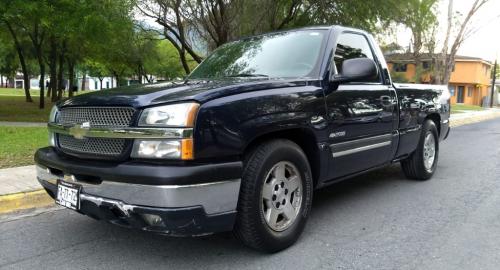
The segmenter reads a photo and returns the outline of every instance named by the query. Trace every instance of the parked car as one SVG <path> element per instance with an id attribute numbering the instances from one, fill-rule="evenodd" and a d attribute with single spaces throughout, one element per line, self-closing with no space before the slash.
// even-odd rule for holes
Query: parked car
<path id="1" fill-rule="evenodd" d="M 298 239 L 310 214 L 314 190 L 399 161 L 407 178 L 419 180 L 431 179 L 437 168 L 440 141 L 449 134 L 450 97 L 447 86 L 399 84 L 392 83 L 383 55 L 371 35 L 361 30 L 337 26 L 304 28 L 249 37 L 223 45 L 206 58 L 184 81 L 126 87 L 76 96 L 61 102 L 52 109 L 49 122 L 50 146 L 37 150 L 35 157 L 39 181 L 57 203 L 91 217 L 123 226 L 170 235 L 194 236 L 232 230 L 249 247 L 268 252 L 275 252 L 287 248 Z"/>

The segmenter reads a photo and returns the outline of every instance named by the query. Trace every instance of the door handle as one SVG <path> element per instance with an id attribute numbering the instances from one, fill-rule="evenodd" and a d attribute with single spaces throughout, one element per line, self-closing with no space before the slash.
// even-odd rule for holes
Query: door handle
<path id="1" fill-rule="evenodd" d="M 386 104 L 386 105 L 390 103 L 391 104 L 395 103 L 394 102 L 394 99 L 390 96 L 383 95 L 385 96 L 381 96 L 380 99 L 381 103 Z"/>

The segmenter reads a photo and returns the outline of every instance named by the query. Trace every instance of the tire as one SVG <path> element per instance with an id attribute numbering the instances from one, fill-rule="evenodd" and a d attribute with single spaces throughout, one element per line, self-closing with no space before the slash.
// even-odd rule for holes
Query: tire
<path id="1" fill-rule="evenodd" d="M 410 157 L 400 162 L 404 173 L 407 178 L 421 181 L 430 179 L 433 175 L 436 169 L 438 160 L 439 152 L 439 137 L 436 125 L 432 120 L 426 120 L 423 125 L 422 130 L 417 148 L 410 156 Z M 429 141 L 429 145 L 434 145 L 434 156 L 431 163 L 429 158 L 432 151 L 429 150 L 426 154 L 426 138 L 429 138 L 429 136 L 432 136 L 433 143 Z"/>
<path id="2" fill-rule="evenodd" d="M 247 154 L 245 158 L 238 205 L 238 212 L 234 229 L 235 236 L 246 245 L 260 251 L 272 253 L 285 249 L 295 243 L 304 229 L 311 208 L 313 192 L 313 182 L 310 167 L 306 156 L 300 147 L 292 141 L 280 139 L 265 142 L 255 148 Z"/>

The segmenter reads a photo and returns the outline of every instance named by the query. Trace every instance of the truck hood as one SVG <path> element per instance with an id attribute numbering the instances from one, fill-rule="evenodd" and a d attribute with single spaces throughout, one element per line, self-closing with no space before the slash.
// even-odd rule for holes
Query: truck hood
<path id="1" fill-rule="evenodd" d="M 278 80 L 226 80 L 175 82 L 166 82 L 154 84 L 122 87 L 111 89 L 107 89 L 77 96 L 63 101 L 59 105 L 60 107 L 71 106 L 131 106 L 138 108 L 173 102 L 192 100 L 203 103 L 213 99 L 245 92 L 277 88 L 300 86 L 308 85 L 308 81 L 303 79 L 299 80 L 286 80 L 282 79 Z"/>

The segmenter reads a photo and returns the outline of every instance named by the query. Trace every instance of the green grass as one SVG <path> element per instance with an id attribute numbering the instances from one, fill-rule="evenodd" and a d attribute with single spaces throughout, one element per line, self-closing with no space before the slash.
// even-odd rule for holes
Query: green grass
<path id="1" fill-rule="evenodd" d="M 456 105 L 451 105 L 451 113 L 461 113 L 464 111 L 480 111 L 484 110 L 484 108 L 480 106 L 473 105 L 455 104 Z"/>
<path id="2" fill-rule="evenodd" d="M 24 89 L 4 88 L 0 88 L 0 96 L 24 96 Z M 37 96 L 39 96 L 39 90 L 30 90 L 30 93 L 32 97 Z"/>
<path id="3" fill-rule="evenodd" d="M 0 121 L 9 121 L 32 122 L 47 122 L 50 111 L 52 106 L 51 102 L 46 100 L 45 104 L 45 108 L 41 110 L 38 107 L 39 101 L 39 97 L 33 97 L 33 103 L 25 102 L 24 96 L 0 96 Z"/>
<path id="4" fill-rule="evenodd" d="M 40 127 L 12 127 L 0 126 L 0 168 L 4 168 L 28 165 L 34 164 L 33 157 L 36 150 L 37 149 L 48 145 L 48 133 L 46 128 Z"/>
<path id="5" fill-rule="evenodd" d="M 16 88 L 18 89 L 10 88 L 0 88 L 0 96 L 25 96 L 24 91 L 24 89 L 22 89 Z M 39 97 L 40 93 L 40 91 L 31 89 L 30 92 L 31 96 L 34 97 Z M 74 95 L 77 95 L 90 92 L 90 91 L 86 90 L 88 91 L 82 91 L 74 92 Z M 64 97 L 67 97 L 68 95 L 68 91 L 65 91 L 64 93 Z M 47 91 L 48 90 L 45 90 L 45 95 Z"/>

